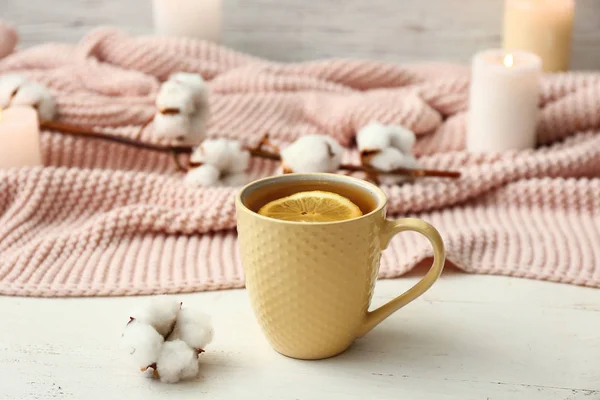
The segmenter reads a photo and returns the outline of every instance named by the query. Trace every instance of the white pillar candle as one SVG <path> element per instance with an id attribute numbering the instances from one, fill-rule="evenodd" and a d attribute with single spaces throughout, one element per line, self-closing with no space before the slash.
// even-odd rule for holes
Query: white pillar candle
<path id="1" fill-rule="evenodd" d="M 7 109 L 0 109 L 0 168 L 22 167 L 29 166 L 37 166 L 42 164 L 40 145 L 40 135 L 39 124 L 36 110 L 30 107 L 20 107 L 14 106 Z"/>
<path id="2" fill-rule="evenodd" d="M 472 74 L 470 90 L 466 147 L 469 152 L 498 152 L 517 149 L 535 148 L 539 97 L 539 85 L 541 73 L 541 59 L 532 53 L 520 52 L 507 53 L 502 50 L 488 50 L 475 55 L 472 66 Z"/>
<path id="3" fill-rule="evenodd" d="M 206 40 L 216 42 L 220 42 L 221 29 L 222 0 L 153 0 L 153 18 L 156 33 L 160 35 L 185 37 Z"/>
<path id="4" fill-rule="evenodd" d="M 508 51 L 522 50 L 536 54 L 542 59 L 544 72 L 552 72 L 567 71 L 569 67 L 575 5 L 574 0 L 505 0 L 503 48 Z"/>

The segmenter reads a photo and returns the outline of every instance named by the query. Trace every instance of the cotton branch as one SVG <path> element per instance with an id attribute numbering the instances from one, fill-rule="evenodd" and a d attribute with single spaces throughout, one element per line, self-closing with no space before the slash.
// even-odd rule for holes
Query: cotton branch
<path id="1" fill-rule="evenodd" d="M 195 162 L 189 162 L 187 167 L 181 164 L 178 156 L 181 154 L 191 154 L 193 150 L 191 146 L 185 145 L 161 145 L 143 142 L 117 135 L 112 135 L 91 130 L 83 129 L 77 126 L 62 123 L 54 121 L 43 121 L 39 124 L 41 128 L 60 132 L 64 134 L 114 142 L 142 149 L 172 154 L 176 166 L 178 170 L 183 172 L 187 171 L 191 168 L 199 167 L 203 163 Z M 388 175 L 405 176 L 414 178 L 423 177 L 459 178 L 461 176 L 460 172 L 443 170 L 398 168 L 388 171 L 382 170 L 365 165 L 360 165 L 342 164 L 339 169 L 354 172 L 364 172 L 370 175 Z M 255 147 L 244 147 L 250 154 L 253 157 L 271 160 L 281 162 L 282 158 L 278 151 L 278 147 L 272 144 L 266 134 Z M 276 151 L 263 149 L 268 146 Z"/>

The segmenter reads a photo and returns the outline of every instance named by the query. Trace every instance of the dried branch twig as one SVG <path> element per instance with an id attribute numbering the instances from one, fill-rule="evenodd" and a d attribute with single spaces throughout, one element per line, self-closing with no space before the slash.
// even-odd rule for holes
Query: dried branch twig
<path id="1" fill-rule="evenodd" d="M 339 169 L 356 172 L 364 172 L 377 175 L 399 175 L 417 178 L 418 177 L 435 177 L 454 178 L 458 178 L 462 175 L 457 171 L 438 170 L 422 169 L 417 169 L 399 168 L 389 171 L 385 171 L 367 166 L 361 165 L 360 166 L 354 165 L 342 164 Z"/>
<path id="2" fill-rule="evenodd" d="M 40 127 L 45 129 L 54 130 L 65 134 L 109 141 L 132 146 L 148 150 L 162 152 L 191 153 L 193 147 L 189 146 L 176 146 L 160 145 L 143 142 L 117 135 L 111 135 L 104 133 L 87 130 L 74 125 L 66 124 L 54 121 L 40 121 Z"/>

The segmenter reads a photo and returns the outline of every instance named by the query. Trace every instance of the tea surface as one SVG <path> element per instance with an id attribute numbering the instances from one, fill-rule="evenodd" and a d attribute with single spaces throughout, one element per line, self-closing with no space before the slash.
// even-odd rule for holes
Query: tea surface
<path id="1" fill-rule="evenodd" d="M 266 185 L 251 192 L 245 197 L 244 202 L 247 207 L 253 211 L 257 212 L 268 203 L 302 192 L 319 191 L 330 192 L 342 196 L 347 199 L 358 207 L 363 215 L 369 213 L 377 208 L 378 203 L 374 195 L 363 189 L 357 186 L 335 182 L 314 180 L 316 181 L 300 181 L 280 182 L 270 185 Z"/>

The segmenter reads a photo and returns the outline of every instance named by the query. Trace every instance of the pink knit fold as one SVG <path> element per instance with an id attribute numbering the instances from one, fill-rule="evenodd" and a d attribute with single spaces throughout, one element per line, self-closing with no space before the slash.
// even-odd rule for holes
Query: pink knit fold
<path id="1" fill-rule="evenodd" d="M 13 52 L 17 44 L 18 40 L 18 35 L 14 28 L 10 25 L 0 21 L 0 59 L 8 55 Z"/>
<path id="2" fill-rule="evenodd" d="M 154 99 L 162 81 L 176 71 L 200 72 L 211 87 L 209 136 L 225 136 L 253 144 L 266 132 L 282 146 L 308 133 L 330 134 L 347 148 L 346 160 L 358 160 L 353 140 L 357 130 L 371 121 L 408 126 L 417 134 L 416 154 L 424 167 L 462 170 L 460 180 L 427 179 L 383 188 L 389 197 L 389 216 L 415 215 L 434 224 L 443 233 L 449 261 L 467 272 L 507 275 L 600 287 L 600 73 L 571 73 L 543 76 L 538 137 L 542 147 L 532 150 L 479 155 L 464 152 L 470 70 L 464 66 L 440 64 L 400 65 L 363 60 L 336 59 L 287 64 L 263 60 L 207 42 L 173 38 L 132 37 L 110 27 L 93 30 L 77 45 L 48 44 L 11 54 L 0 60 L 0 74 L 17 73 L 48 86 L 58 103 L 58 121 L 155 143 L 152 124 L 142 128 L 155 112 Z M 42 132 L 43 167 L 0 170 L 0 293 L 23 296 L 72 296 L 125 295 L 208 290 L 243 287 L 244 278 L 237 251 L 234 200 L 238 187 L 187 188 L 168 155 L 91 138 L 74 137 L 56 132 Z M 426 241 L 414 233 L 398 235 L 383 255 L 380 278 L 400 277 L 432 253 Z M 277 173 L 274 162 L 256 159 L 251 164 L 248 180 Z"/>

